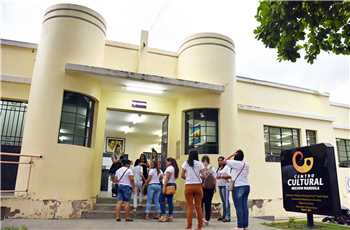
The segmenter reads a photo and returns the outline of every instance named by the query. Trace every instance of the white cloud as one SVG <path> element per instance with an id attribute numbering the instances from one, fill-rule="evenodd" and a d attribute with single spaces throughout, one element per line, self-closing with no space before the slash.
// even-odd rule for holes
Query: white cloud
<path id="1" fill-rule="evenodd" d="M 95 10 L 104 16 L 107 22 L 107 39 L 138 44 L 141 29 L 150 29 L 149 43 L 152 47 L 175 51 L 185 37 L 198 32 L 215 32 L 222 33 L 233 38 L 236 46 L 236 58 L 237 74 L 244 76 L 289 84 L 324 91 L 331 92 L 331 100 L 344 103 L 349 103 L 350 77 L 349 57 L 326 54 L 321 54 L 312 66 L 301 59 L 295 63 L 276 61 L 276 51 L 264 47 L 262 43 L 254 38 L 253 30 L 257 24 L 254 18 L 258 3 L 257 1 L 207 0 L 153 0 L 149 1 L 139 0 L 101 0 L 97 1 L 91 0 L 70 0 L 71 3 L 82 4 Z M 29 1 L 21 0 L 0 0 L 0 19 L 1 37 L 6 38 L 32 42 L 39 42 L 42 15 L 46 8 L 55 3 L 67 2 L 60 0 L 33 0 Z"/>

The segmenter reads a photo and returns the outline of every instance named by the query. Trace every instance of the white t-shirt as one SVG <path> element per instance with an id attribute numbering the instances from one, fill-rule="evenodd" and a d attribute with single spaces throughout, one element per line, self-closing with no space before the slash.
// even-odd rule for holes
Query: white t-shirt
<path id="1" fill-rule="evenodd" d="M 143 170 L 142 166 L 138 165 L 134 167 L 133 170 L 134 175 L 135 179 L 135 182 L 138 184 L 142 183 L 142 178 Z"/>
<path id="2" fill-rule="evenodd" d="M 231 174 L 232 180 L 236 180 L 235 185 L 235 187 L 249 185 L 248 178 L 249 171 L 249 167 L 248 163 L 244 161 L 228 160 L 227 161 L 227 166 L 228 166 L 233 169 Z M 243 168 L 243 170 L 242 171 L 238 177 L 237 176 L 241 170 Z"/>
<path id="3" fill-rule="evenodd" d="M 175 174 L 175 168 L 171 165 L 167 167 L 164 173 L 164 177 L 163 182 L 165 178 L 165 176 L 168 172 L 169 173 L 171 174 L 169 179 L 168 182 L 169 183 L 176 183 Z"/>
<path id="4" fill-rule="evenodd" d="M 118 180 L 119 180 L 118 184 L 121 185 L 126 185 L 131 187 L 131 183 L 129 177 L 134 175 L 132 170 L 131 169 L 124 166 L 123 166 L 116 171 L 115 175 L 117 179 Z"/>
<path id="5" fill-rule="evenodd" d="M 182 168 L 187 172 L 185 173 L 186 179 L 185 184 L 200 184 L 202 183 L 202 179 L 200 177 L 200 171 L 204 169 L 204 166 L 202 162 L 196 160 L 194 161 L 194 165 L 192 168 L 187 162 L 187 160 L 183 163 Z"/>
<path id="6" fill-rule="evenodd" d="M 218 169 L 217 173 L 217 177 L 226 176 L 231 176 L 231 171 L 234 171 L 232 170 L 231 170 L 229 166 L 225 165 L 222 169 Z M 227 179 L 217 179 L 217 184 L 219 187 L 224 186 L 229 186 L 229 181 L 231 180 Z"/>
<path id="7" fill-rule="evenodd" d="M 161 169 L 159 174 L 157 173 L 157 169 L 153 168 L 149 170 L 149 174 L 147 175 L 152 176 L 151 181 L 150 180 L 149 184 L 160 184 L 160 177 L 162 174 L 162 173 Z"/>

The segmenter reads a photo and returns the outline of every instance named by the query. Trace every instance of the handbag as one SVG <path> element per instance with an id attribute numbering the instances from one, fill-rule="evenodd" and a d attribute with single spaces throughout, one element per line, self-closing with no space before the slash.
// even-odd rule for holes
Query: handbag
<path id="1" fill-rule="evenodd" d="M 205 179 L 203 181 L 202 185 L 204 189 L 215 189 L 216 185 L 216 179 L 213 174 L 214 173 L 209 173 Z"/>
<path id="2" fill-rule="evenodd" d="M 176 184 L 175 184 L 169 183 L 171 184 L 167 184 L 165 188 L 165 195 L 174 195 L 176 192 Z"/>
<path id="3" fill-rule="evenodd" d="M 231 181 L 231 182 L 228 189 L 230 190 L 228 191 L 234 191 L 235 185 L 235 183 L 238 177 L 239 177 L 243 170 L 245 166 L 245 161 L 240 171 L 237 175 L 235 179 Z"/>

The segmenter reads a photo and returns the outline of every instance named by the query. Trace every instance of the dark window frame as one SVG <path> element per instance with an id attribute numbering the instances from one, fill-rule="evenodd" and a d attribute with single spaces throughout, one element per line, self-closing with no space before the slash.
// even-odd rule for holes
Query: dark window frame
<path id="1" fill-rule="evenodd" d="M 68 91 L 64 91 L 63 96 L 60 122 L 60 126 L 58 132 L 58 143 L 63 144 L 68 144 L 81 146 L 86 147 L 91 147 L 94 122 L 94 118 L 95 106 L 96 102 L 94 98 L 80 93 Z M 70 100 L 85 101 L 88 106 L 82 107 L 78 107 L 82 105 L 77 102 L 76 104 L 72 104 L 75 111 L 74 112 L 65 110 L 65 104 L 69 105 L 68 101 L 65 103 L 65 97 L 69 94 L 75 98 Z M 65 133 L 61 132 L 62 128 L 65 125 L 72 126 L 73 128 L 72 133 Z M 66 142 L 59 138 L 64 136 L 68 136 L 72 138 L 71 142 Z M 74 121 L 68 121 L 64 120 L 64 116 L 68 115 L 74 117 Z M 77 129 L 84 129 L 84 134 L 82 135 L 77 133 Z M 86 109 L 86 114 L 84 115 L 78 111 L 82 108 Z M 83 123 L 78 123 L 78 117 L 84 121 Z M 79 138 L 81 142 L 83 138 L 83 144 L 78 142 Z"/>
<path id="2" fill-rule="evenodd" d="M 341 167 L 350 168 L 350 139 L 340 138 L 336 138 L 337 151 L 338 157 L 338 163 L 339 167 Z M 346 160 L 344 161 L 341 160 L 341 153 L 339 145 L 340 145 L 340 142 L 344 142 L 345 152 L 345 154 Z"/>
<path id="3" fill-rule="evenodd" d="M 209 155 L 219 154 L 219 109 L 217 108 L 198 108 L 196 109 L 192 109 L 184 111 L 184 119 L 185 125 L 184 129 L 185 133 L 184 139 L 185 137 L 184 143 L 185 141 L 184 148 L 184 154 L 188 154 L 191 149 L 196 149 L 199 153 L 200 154 L 211 154 Z M 205 144 L 197 148 L 193 146 L 193 141 L 191 144 L 190 141 L 189 132 L 189 128 L 194 128 L 187 125 L 190 123 L 187 121 L 191 120 L 191 119 L 187 119 L 189 113 L 193 113 L 192 117 L 192 120 L 196 120 L 195 117 L 195 113 L 199 113 L 200 114 L 201 112 L 208 113 L 211 115 L 209 116 L 214 116 L 214 119 L 208 120 L 210 119 L 206 120 L 205 119 L 206 125 L 208 121 L 211 122 L 215 122 L 215 131 L 215 135 L 208 135 L 208 127 L 214 127 L 214 126 L 207 125 L 202 127 L 201 125 L 201 129 L 205 127 L 205 133 L 200 135 L 200 139 L 205 136 L 206 141 L 208 137 L 215 137 L 215 144 Z M 212 148 L 214 151 L 210 152 Z"/>
<path id="4" fill-rule="evenodd" d="M 267 125 L 263 125 L 264 139 L 265 162 L 280 162 L 280 154 L 275 154 L 271 153 L 271 138 L 270 129 L 272 128 L 279 129 L 280 139 L 279 138 L 281 144 L 280 149 L 281 151 L 285 149 L 283 149 L 283 144 L 282 129 L 286 129 L 290 130 L 292 135 L 291 137 L 293 142 L 292 144 L 294 145 L 295 135 L 294 136 L 294 131 L 298 132 L 297 133 L 296 137 L 297 139 L 297 146 L 294 147 L 300 147 L 300 129 L 296 128 L 284 127 Z M 265 132 L 265 128 L 269 129 L 268 130 L 268 149 L 266 149 Z M 267 151 L 270 150 L 270 152 Z"/>
<path id="5" fill-rule="evenodd" d="M 4 113 L 3 122 L 1 125 L 1 146 L 16 146 L 20 147 L 22 145 L 23 135 L 24 130 L 25 116 L 27 111 L 28 103 L 27 101 L 16 100 L 6 99 L 0 99 L 0 113 Z M 6 120 L 9 116 L 13 116 L 10 119 Z M 10 114 L 14 112 L 16 114 Z"/>
<path id="6" fill-rule="evenodd" d="M 312 145 L 317 144 L 317 132 L 318 131 L 314 130 L 307 129 L 306 131 L 305 129 L 306 138 L 307 146 L 308 146 Z M 314 143 L 310 143 L 309 137 L 314 137 Z M 310 135 L 312 132 L 313 134 L 310 136 Z"/>

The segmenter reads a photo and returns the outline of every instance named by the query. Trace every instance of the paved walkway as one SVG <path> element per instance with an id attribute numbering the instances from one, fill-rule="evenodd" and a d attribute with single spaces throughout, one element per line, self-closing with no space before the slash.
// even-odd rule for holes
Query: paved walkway
<path id="1" fill-rule="evenodd" d="M 147 230 L 162 229 L 166 230 L 175 229 L 184 229 L 185 225 L 185 219 L 178 219 L 171 223 L 160 223 L 156 221 L 135 220 L 135 222 L 130 223 L 120 222 L 118 223 L 111 219 L 94 219 L 96 220 L 88 219 L 64 220 L 44 220 L 22 219 L 7 219 L 1 222 L 1 227 L 6 227 L 13 226 L 18 227 L 24 225 L 28 227 L 28 230 L 95 230 L 99 229 L 106 230 L 112 230 L 121 229 L 125 230 L 138 229 Z M 235 222 L 228 223 L 224 223 L 213 221 L 211 224 L 203 229 L 208 230 L 215 230 L 219 229 L 226 230 L 234 229 Z M 251 218 L 250 223 L 249 230 L 272 230 L 275 228 L 271 228 L 261 225 L 264 221 L 259 219 Z"/>

